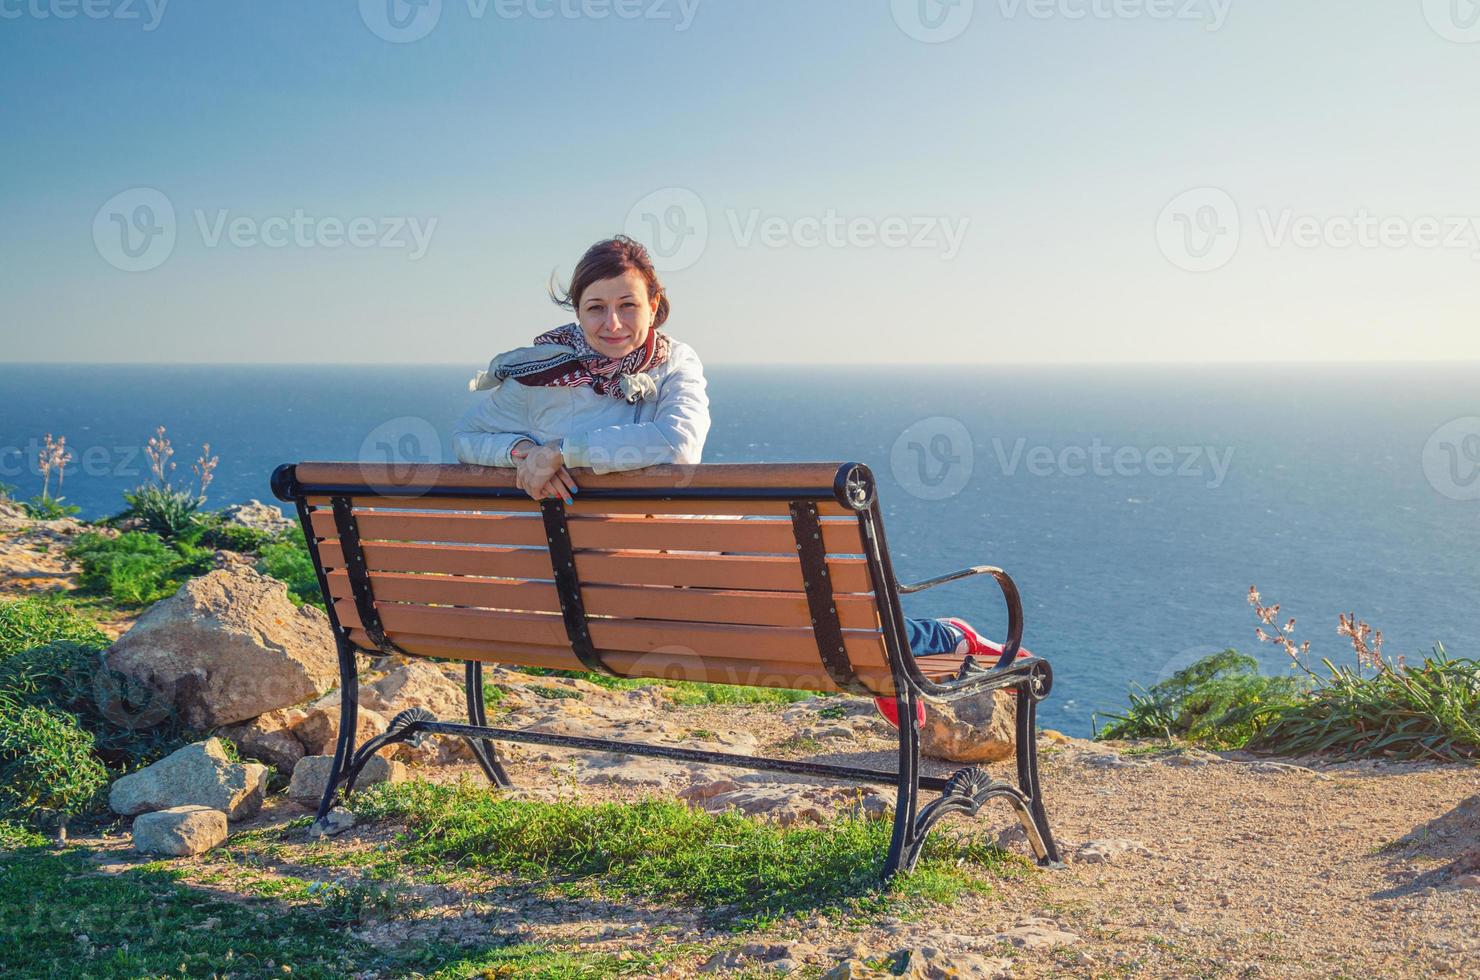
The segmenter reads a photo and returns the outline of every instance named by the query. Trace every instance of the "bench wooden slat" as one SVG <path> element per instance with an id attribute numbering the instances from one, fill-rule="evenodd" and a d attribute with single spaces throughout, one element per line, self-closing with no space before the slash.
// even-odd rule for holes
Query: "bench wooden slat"
<path id="1" fill-rule="evenodd" d="M 574 503 L 565 508 L 572 517 L 602 514 L 669 515 L 736 515 L 766 517 L 790 517 L 787 501 L 746 499 L 599 500 L 581 497 L 577 492 Z M 538 513 L 540 504 L 529 498 L 433 497 L 429 496 L 391 497 L 361 495 L 352 498 L 354 507 L 396 511 L 401 510 Z M 830 500 L 816 502 L 819 516 L 856 518 L 855 513 Z M 331 507 L 330 497 L 311 495 L 305 499 L 310 507 Z"/>
<path id="2" fill-rule="evenodd" d="M 598 650 L 605 663 L 626 676 L 711 683 L 833 692 L 839 689 L 815 660 L 810 664 L 744 660 L 707 655 L 701 660 L 689 656 L 616 650 Z M 569 648 L 402 633 L 396 640 L 407 652 L 420 656 L 501 664 L 516 669 L 522 666 L 574 670 L 583 669 Z M 875 693 L 886 697 L 894 693 L 892 675 L 884 668 L 859 670 L 860 680 Z M 361 629 L 350 630 L 351 641 L 368 647 L 370 639 Z"/>
<path id="3" fill-rule="evenodd" d="M 799 563 L 795 558 L 775 556 L 678 555 L 614 550 L 577 552 L 577 569 L 584 583 L 678 585 L 711 588 L 801 592 L 803 587 Z M 552 577 L 549 554 L 542 550 L 498 547 L 368 541 L 363 546 L 368 568 L 373 572 L 421 572 L 535 579 Z M 835 593 L 870 593 L 872 586 L 865 559 L 829 557 L 826 563 Z M 327 568 L 343 568 L 346 564 L 336 536 L 319 543 L 321 560 Z"/>
<path id="4" fill-rule="evenodd" d="M 812 618 L 803 593 L 588 584 L 582 587 L 583 606 L 589 615 L 725 623 L 743 625 L 810 627 Z M 435 605 L 475 606 L 502 610 L 560 612 L 559 596 L 553 582 L 522 579 L 496 579 L 371 572 L 371 588 L 377 600 Z M 839 619 L 844 628 L 878 629 L 878 619 L 871 595 L 844 595 L 835 598 Z M 331 591 L 335 599 L 350 599 L 353 595 L 347 571 L 337 570 L 328 574 Z"/>
<path id="5" fill-rule="evenodd" d="M 697 465 L 654 465 L 631 471 L 596 474 L 585 468 L 575 468 L 571 471 L 580 487 L 632 490 L 767 488 L 815 488 L 820 499 L 832 499 L 832 486 L 842 462 L 800 463 L 724 463 Z M 365 485 L 382 490 L 429 486 L 441 488 L 515 488 L 515 471 L 511 468 L 461 464 L 380 464 L 364 462 L 306 461 L 295 464 L 294 475 L 299 484 Z"/>
<path id="6" fill-rule="evenodd" d="M 796 541 L 790 521 L 777 519 L 733 520 L 715 518 L 694 520 L 654 518 L 639 515 L 574 517 L 567 521 L 573 548 L 611 549 L 676 550 L 757 553 L 796 553 Z M 544 546 L 548 544 L 543 519 L 536 515 L 510 514 L 442 514 L 370 511 L 357 512 L 356 521 L 362 539 L 504 545 Z M 856 521 L 845 518 L 822 522 L 824 544 L 829 553 L 861 554 L 863 550 Z M 326 538 L 338 535 L 333 513 L 317 508 L 309 514 L 315 534 Z"/>
<path id="7" fill-rule="evenodd" d="M 696 658 L 714 656 L 744 660 L 807 664 L 820 671 L 817 645 L 811 629 L 591 617 L 587 620 L 592 642 L 598 649 L 671 653 Z M 399 633 L 566 647 L 569 642 L 562 619 L 554 614 L 496 612 L 487 610 L 429 607 L 389 603 L 376 604 L 387 636 L 394 641 Z M 859 669 L 887 664 L 881 633 L 846 629 L 842 636 L 851 662 Z M 333 603 L 341 624 L 350 628 L 362 626 L 353 602 L 342 598 Z"/>

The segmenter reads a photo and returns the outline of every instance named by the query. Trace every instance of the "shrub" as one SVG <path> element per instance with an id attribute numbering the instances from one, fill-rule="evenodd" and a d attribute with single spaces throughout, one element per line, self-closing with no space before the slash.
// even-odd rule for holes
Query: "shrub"
<path id="1" fill-rule="evenodd" d="M 124 515 L 137 519 L 142 528 L 165 539 L 187 534 L 197 524 L 196 512 L 203 502 L 203 498 L 173 488 L 145 485 L 123 494 L 128 506 Z"/>
<path id="2" fill-rule="evenodd" d="M 93 735 L 97 754 L 111 765 L 131 767 L 157 759 L 182 744 L 185 734 L 173 710 L 157 692 L 104 666 L 103 655 L 110 638 L 66 605 L 52 599 L 0 600 L 0 696 L 15 704 L 74 714 Z"/>
<path id="3" fill-rule="evenodd" d="M 77 506 L 63 503 L 64 497 L 54 497 L 42 494 L 34 497 L 22 504 L 28 516 L 37 520 L 54 520 L 74 516 L 80 513 L 81 508 Z"/>
<path id="4" fill-rule="evenodd" d="M 258 571 L 284 582 L 288 585 L 290 598 L 295 605 L 312 604 L 321 608 L 325 608 L 322 594 L 312 560 L 300 535 L 290 535 L 284 542 L 265 545 L 261 550 L 256 567 Z"/>
<path id="5" fill-rule="evenodd" d="M 206 548 L 227 550 L 240 553 L 257 553 L 270 544 L 279 543 L 281 539 L 277 534 L 221 520 L 219 513 L 209 513 L 200 517 L 199 536 L 193 543 Z"/>
<path id="6" fill-rule="evenodd" d="M 175 488 L 170 479 L 176 464 L 170 461 L 174 451 L 162 425 L 146 444 L 145 453 L 150 462 L 151 481 L 123 495 L 129 506 L 121 517 L 133 517 L 145 529 L 166 539 L 187 536 L 199 528 L 198 509 L 204 504 L 206 491 L 213 478 L 213 473 L 219 459 L 209 455 L 209 443 L 203 444 L 200 457 L 192 467 L 199 482 L 198 493 Z"/>
<path id="7" fill-rule="evenodd" d="M 17 487 L 0 481 L 0 501 L 11 501 L 15 499 L 15 495 L 18 489 Z"/>
<path id="8" fill-rule="evenodd" d="M 1123 715 L 1106 715 L 1113 721 L 1096 735 L 1102 739 L 1147 738 L 1181 738 L 1210 747 L 1231 748 L 1241 747 L 1300 693 L 1305 685 L 1293 676 L 1270 677 L 1261 673 L 1255 659 L 1231 649 L 1202 659 L 1149 688 L 1130 692 L 1130 707 Z"/>
<path id="9" fill-rule="evenodd" d="M 210 571 L 213 553 L 180 540 L 171 544 L 152 533 L 130 531 L 111 538 L 90 531 L 79 535 L 68 548 L 68 555 L 82 565 L 79 582 L 83 588 L 112 597 L 117 602 L 126 606 L 145 605 L 172 594 L 187 578 Z"/>
<path id="10" fill-rule="evenodd" d="M 66 820 L 85 810 L 108 783 L 107 771 L 93 754 L 94 738 L 80 727 L 76 718 L 64 712 L 19 704 L 0 695 L 0 815 L 35 819 L 41 811 L 53 811 L 60 819 L 60 836 L 65 840 Z"/>
<path id="11" fill-rule="evenodd" d="M 1381 665 L 1373 676 L 1363 676 L 1360 669 L 1321 661 L 1329 672 L 1308 695 L 1283 709 L 1250 742 L 1248 747 L 1285 754 L 1330 753 L 1352 757 L 1377 756 L 1400 759 L 1456 761 L 1480 759 L 1480 660 L 1450 658 L 1441 644 L 1416 667 L 1403 662 Z"/>

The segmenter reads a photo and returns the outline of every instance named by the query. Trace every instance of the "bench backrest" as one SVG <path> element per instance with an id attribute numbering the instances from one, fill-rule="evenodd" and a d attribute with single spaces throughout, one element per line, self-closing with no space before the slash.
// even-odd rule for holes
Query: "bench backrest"
<path id="1" fill-rule="evenodd" d="M 273 478 L 274 493 L 297 507 L 336 628 L 360 649 L 535 667 L 607 670 L 621 675 L 809 689 L 893 693 L 894 683 L 879 601 L 897 601 L 883 548 L 871 473 L 858 464 L 715 464 L 598 475 L 577 469 L 575 503 L 535 502 L 514 486 L 512 470 L 458 465 L 390 466 L 353 463 L 302 463 L 279 468 Z M 884 596 L 875 595 L 876 579 L 886 583 Z"/>

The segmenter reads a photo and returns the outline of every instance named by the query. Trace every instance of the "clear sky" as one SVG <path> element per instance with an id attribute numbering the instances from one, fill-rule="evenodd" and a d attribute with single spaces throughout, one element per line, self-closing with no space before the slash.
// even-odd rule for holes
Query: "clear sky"
<path id="1" fill-rule="evenodd" d="M 256 0 L 226 4 L 144 0 L 0 0 L 0 358 L 19 361 L 479 362 L 565 319 L 543 293 L 552 270 L 567 273 L 590 242 L 624 229 L 652 245 L 673 299 L 670 329 L 710 362 L 1014 362 L 1442 360 L 1480 359 L 1480 10 L 1471 0 L 461 0 Z"/>

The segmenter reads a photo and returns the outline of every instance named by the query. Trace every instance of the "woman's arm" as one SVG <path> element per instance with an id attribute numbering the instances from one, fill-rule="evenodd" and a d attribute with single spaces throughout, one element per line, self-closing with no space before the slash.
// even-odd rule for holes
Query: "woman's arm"
<path id="1" fill-rule="evenodd" d="M 695 464 L 699 462 L 710 425 L 709 406 L 702 366 L 696 354 L 686 346 L 674 348 L 671 370 L 660 385 L 656 414 L 650 421 L 603 427 L 587 432 L 566 435 L 561 451 L 566 467 L 589 467 L 596 473 L 630 470 L 663 463 Z"/>
<path id="2" fill-rule="evenodd" d="M 510 381 L 501 385 L 469 408 L 455 425 L 452 436 L 455 456 L 459 462 L 489 466 L 516 467 L 519 460 L 511 456 L 511 451 L 523 440 L 539 445 L 538 440 L 524 430 L 529 427 L 529 417 L 525 407 L 523 385 Z"/>

